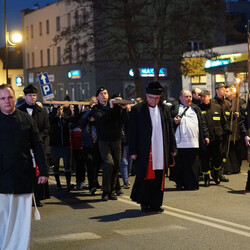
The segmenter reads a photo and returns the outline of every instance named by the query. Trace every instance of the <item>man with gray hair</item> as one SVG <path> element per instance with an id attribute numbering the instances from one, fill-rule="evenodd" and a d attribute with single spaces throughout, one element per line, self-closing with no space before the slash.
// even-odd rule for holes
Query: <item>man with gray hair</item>
<path id="1" fill-rule="evenodd" d="M 192 103 L 192 96 L 190 91 L 186 90 L 182 90 L 180 94 L 179 100 L 179 104 L 171 107 L 172 116 L 174 120 L 175 133 L 178 152 L 176 163 L 175 167 L 171 169 L 170 179 L 176 182 L 176 186 L 179 191 L 183 188 L 186 190 L 195 190 L 199 189 L 200 158 L 200 154 L 203 149 L 204 151 L 205 145 L 209 145 L 209 135 L 208 130 L 201 112 L 200 108 Z"/>
<path id="2" fill-rule="evenodd" d="M 166 169 L 169 165 L 169 160 L 177 154 L 176 145 L 170 113 L 168 106 L 162 103 L 161 98 L 163 88 L 159 82 L 151 82 L 146 89 L 146 98 L 144 102 L 139 103 L 132 108 L 129 123 L 129 151 L 132 159 L 135 160 L 135 166 L 136 176 L 131 195 L 131 199 L 141 205 L 141 209 L 144 213 L 150 211 L 159 213 L 163 212 L 162 204 L 164 184 Z"/>

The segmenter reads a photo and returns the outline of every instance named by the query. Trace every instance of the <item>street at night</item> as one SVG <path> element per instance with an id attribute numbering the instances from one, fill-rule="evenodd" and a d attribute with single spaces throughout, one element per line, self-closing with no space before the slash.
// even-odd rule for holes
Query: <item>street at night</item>
<path id="1" fill-rule="evenodd" d="M 109 201 L 105 202 L 101 200 L 101 191 L 97 192 L 95 196 L 90 196 L 88 190 L 67 192 L 65 187 L 61 190 L 56 190 L 53 176 L 50 177 L 51 199 L 45 200 L 43 207 L 39 208 L 41 215 L 41 221 L 32 220 L 31 249 L 110 249 L 248 249 L 250 233 L 249 202 L 250 193 L 244 192 L 247 175 L 248 162 L 244 161 L 241 173 L 227 176 L 231 182 L 215 185 L 212 180 L 210 187 L 203 187 L 201 181 L 199 191 L 176 191 L 174 183 L 166 180 L 163 206 L 164 210 L 163 214 L 144 213 L 140 211 L 140 206 L 129 199 L 131 189 L 123 189 L 124 195 L 119 197 L 117 201 Z M 129 181 L 133 184 L 134 179 L 132 175 Z"/>

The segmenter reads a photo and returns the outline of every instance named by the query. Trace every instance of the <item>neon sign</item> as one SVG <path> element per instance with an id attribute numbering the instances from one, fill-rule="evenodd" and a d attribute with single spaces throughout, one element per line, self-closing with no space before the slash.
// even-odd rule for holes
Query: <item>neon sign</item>
<path id="1" fill-rule="evenodd" d="M 205 63 L 205 68 L 209 68 L 216 67 L 220 66 L 227 65 L 231 62 L 230 61 L 229 59 L 224 59 L 222 60 L 207 60 Z"/>
<path id="2" fill-rule="evenodd" d="M 153 77 L 155 76 L 154 72 L 154 68 L 140 68 L 139 71 L 141 77 Z M 163 77 L 167 76 L 167 72 L 166 68 L 160 68 L 159 73 L 159 77 Z M 131 76 L 135 76 L 134 75 L 133 69 L 130 69 L 129 71 L 129 75 Z"/>
<path id="3" fill-rule="evenodd" d="M 68 78 L 71 79 L 81 79 L 81 71 L 79 70 L 72 70 L 68 72 Z"/>

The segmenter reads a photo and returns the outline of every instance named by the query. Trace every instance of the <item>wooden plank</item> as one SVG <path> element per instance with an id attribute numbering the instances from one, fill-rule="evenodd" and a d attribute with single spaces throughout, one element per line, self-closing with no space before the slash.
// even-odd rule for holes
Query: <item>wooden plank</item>
<path id="1" fill-rule="evenodd" d="M 61 105 L 90 105 L 90 102 L 84 101 L 45 101 L 42 103 L 47 104 L 55 105 L 53 104 L 58 105 L 56 104 Z"/>
<path id="2" fill-rule="evenodd" d="M 135 104 L 135 101 L 127 100 L 116 100 L 112 101 L 113 103 L 114 104 L 120 104 L 124 105 L 131 104 Z"/>

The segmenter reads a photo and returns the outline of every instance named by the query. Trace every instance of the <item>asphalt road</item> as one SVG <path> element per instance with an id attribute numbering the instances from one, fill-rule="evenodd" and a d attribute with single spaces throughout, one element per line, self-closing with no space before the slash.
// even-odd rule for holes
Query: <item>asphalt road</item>
<path id="1" fill-rule="evenodd" d="M 244 192 L 247 175 L 248 164 L 245 160 L 240 174 L 227 176 L 231 182 L 216 185 L 211 181 L 211 187 L 202 187 L 202 181 L 199 191 L 176 191 L 174 183 L 166 179 L 163 208 L 166 210 L 161 214 L 145 213 L 141 212 L 139 205 L 129 199 L 131 189 L 124 189 L 124 195 L 120 196 L 117 201 L 102 201 L 100 189 L 94 197 L 89 194 L 88 190 L 67 192 L 66 188 L 56 191 L 54 179 L 50 176 L 51 199 L 45 200 L 43 208 L 39 208 L 41 216 L 41 221 L 32 220 L 31 250 L 50 249 L 70 250 L 91 249 L 95 250 L 132 249 L 181 249 L 185 250 L 224 249 L 250 249 L 250 193 Z M 135 177 L 130 177 L 131 185 Z"/>

